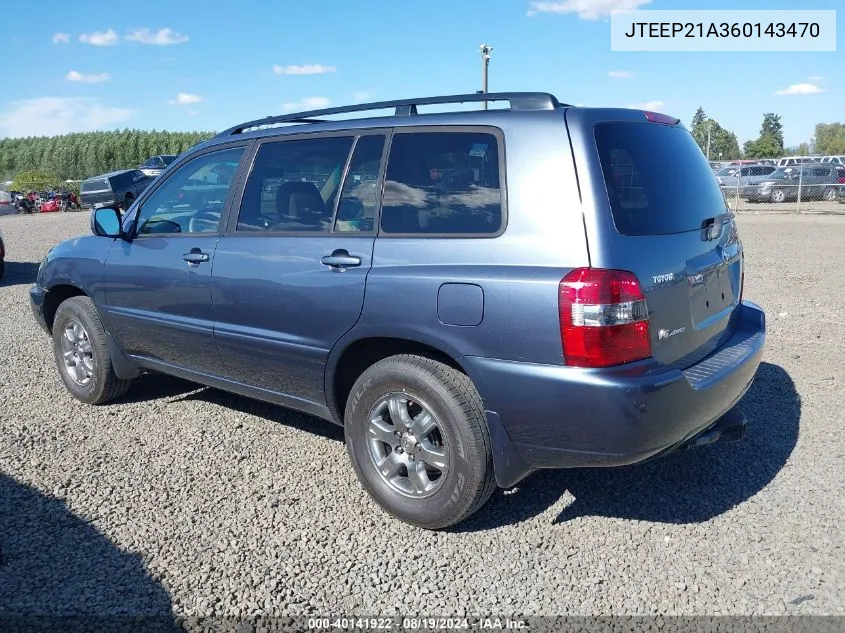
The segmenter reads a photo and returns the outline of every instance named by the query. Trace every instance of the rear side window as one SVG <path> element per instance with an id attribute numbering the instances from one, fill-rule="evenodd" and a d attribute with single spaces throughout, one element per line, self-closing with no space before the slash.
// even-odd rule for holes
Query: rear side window
<path id="1" fill-rule="evenodd" d="M 386 173 L 381 216 L 381 232 L 389 234 L 433 234 L 474 235 L 497 234 L 502 226 L 503 210 L 498 139 L 488 132 L 450 132 L 396 133 L 392 141 Z"/>
<path id="2" fill-rule="evenodd" d="M 107 179 L 91 179 L 81 182 L 81 192 L 88 193 L 98 191 L 107 191 L 111 189 Z"/>
<path id="3" fill-rule="evenodd" d="M 608 122 L 595 125 L 595 139 L 615 226 L 623 235 L 660 235 L 699 230 L 703 222 L 726 211 L 725 200 L 704 156 L 687 129 L 653 123 Z"/>

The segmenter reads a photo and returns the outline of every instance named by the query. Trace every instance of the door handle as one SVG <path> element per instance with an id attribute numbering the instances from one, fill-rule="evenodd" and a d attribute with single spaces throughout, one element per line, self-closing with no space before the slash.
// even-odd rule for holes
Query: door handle
<path id="1" fill-rule="evenodd" d="M 209 261 L 209 255 L 203 252 L 198 248 L 194 248 L 187 252 L 182 255 L 183 260 L 187 262 L 192 265 L 197 265 L 200 263 Z"/>
<path id="2" fill-rule="evenodd" d="M 361 257 L 350 255 L 345 249 L 340 249 L 334 251 L 331 255 L 321 256 L 321 263 L 335 269 L 343 270 L 349 267 L 361 266 Z"/>

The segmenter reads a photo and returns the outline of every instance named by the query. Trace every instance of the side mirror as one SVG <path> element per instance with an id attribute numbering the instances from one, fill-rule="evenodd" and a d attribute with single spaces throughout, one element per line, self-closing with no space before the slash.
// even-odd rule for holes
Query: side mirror
<path id="1" fill-rule="evenodd" d="M 100 236 L 113 238 L 122 237 L 122 226 L 120 210 L 115 207 L 101 207 L 91 211 L 91 230 L 93 234 Z"/>

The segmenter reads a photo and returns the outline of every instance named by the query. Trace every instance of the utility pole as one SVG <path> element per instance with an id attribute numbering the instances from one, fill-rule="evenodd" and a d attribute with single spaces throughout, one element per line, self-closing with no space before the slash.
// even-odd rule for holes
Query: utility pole
<path id="1" fill-rule="evenodd" d="M 708 122 L 707 145 L 707 153 L 706 151 L 708 163 L 710 159 L 710 155 L 711 135 L 712 121 L 711 121 L 709 122 Z"/>
<path id="2" fill-rule="evenodd" d="M 485 44 L 481 44 L 480 49 L 482 60 L 482 93 L 486 94 L 488 91 L 488 68 L 492 50 L 493 50 L 492 46 Z M 483 109 L 488 110 L 488 105 L 485 100 L 483 103 Z"/>

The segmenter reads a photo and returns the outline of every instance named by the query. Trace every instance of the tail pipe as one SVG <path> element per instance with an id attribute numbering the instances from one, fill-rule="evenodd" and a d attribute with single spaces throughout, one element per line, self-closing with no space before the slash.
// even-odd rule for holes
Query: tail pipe
<path id="1" fill-rule="evenodd" d="M 745 415 L 738 406 L 735 406 L 721 417 L 709 427 L 699 434 L 688 441 L 685 448 L 689 449 L 705 446 L 719 442 L 730 442 L 742 440 L 746 436 L 747 422 Z"/>

